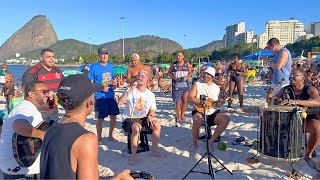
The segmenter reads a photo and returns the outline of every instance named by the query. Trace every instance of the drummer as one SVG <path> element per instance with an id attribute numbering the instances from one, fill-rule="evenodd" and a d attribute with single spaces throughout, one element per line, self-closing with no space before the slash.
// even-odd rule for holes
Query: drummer
<path id="1" fill-rule="evenodd" d="M 314 87 L 305 83 L 305 71 L 302 69 L 294 69 L 290 75 L 290 84 L 282 88 L 275 96 L 282 99 L 281 105 L 286 105 L 306 107 L 320 107 L 320 97 L 317 89 Z M 307 150 L 305 156 L 306 161 L 310 167 L 315 168 L 315 163 L 311 158 L 317 154 L 312 155 L 320 142 L 320 115 L 316 114 L 308 114 L 306 120 L 306 132 L 310 133 L 307 143 Z"/>

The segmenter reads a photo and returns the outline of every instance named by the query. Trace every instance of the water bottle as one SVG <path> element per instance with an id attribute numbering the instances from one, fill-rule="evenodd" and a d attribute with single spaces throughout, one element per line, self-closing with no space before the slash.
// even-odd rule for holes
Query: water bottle
<path id="1" fill-rule="evenodd" d="M 0 82 L 1 84 L 5 84 L 6 82 L 5 75 L 7 74 L 7 70 L 5 69 L 1 69 L 0 72 Z"/>

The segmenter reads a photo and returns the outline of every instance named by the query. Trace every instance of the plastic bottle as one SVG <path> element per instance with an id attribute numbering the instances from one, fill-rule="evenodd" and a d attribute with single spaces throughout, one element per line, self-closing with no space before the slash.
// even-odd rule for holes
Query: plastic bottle
<path id="1" fill-rule="evenodd" d="M 5 75 L 7 74 L 7 70 L 5 69 L 1 69 L 0 72 L 0 83 L 2 84 L 6 83 Z"/>

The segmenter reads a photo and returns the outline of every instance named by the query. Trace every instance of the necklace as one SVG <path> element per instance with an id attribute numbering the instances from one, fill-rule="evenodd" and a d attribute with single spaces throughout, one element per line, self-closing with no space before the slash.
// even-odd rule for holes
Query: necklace
<path id="1" fill-rule="evenodd" d="M 77 114 L 77 115 L 70 117 L 69 117 L 65 115 L 63 116 L 68 118 L 66 119 L 64 119 L 63 122 L 60 123 L 65 124 L 65 122 L 66 122 L 71 119 L 72 119 L 76 120 L 72 122 L 76 122 L 80 124 L 78 120 L 74 118 L 76 117 L 80 115 L 81 114 Z M 62 119 L 62 118 L 58 121 L 60 122 Z"/>

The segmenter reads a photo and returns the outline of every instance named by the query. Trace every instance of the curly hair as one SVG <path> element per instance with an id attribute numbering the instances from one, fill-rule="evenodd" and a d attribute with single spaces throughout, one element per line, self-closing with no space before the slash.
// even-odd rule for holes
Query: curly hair
<path id="1" fill-rule="evenodd" d="M 70 97 L 67 95 L 63 93 L 62 92 L 60 96 L 59 94 L 58 101 L 58 103 L 66 110 L 73 110 L 79 107 L 80 107 L 83 102 L 70 102 Z"/>

